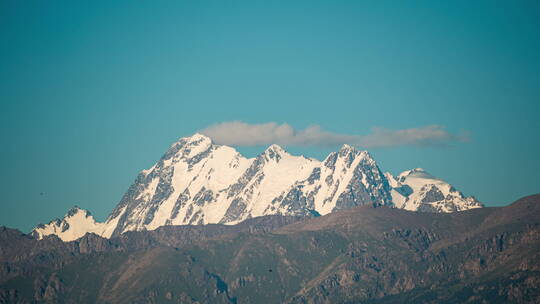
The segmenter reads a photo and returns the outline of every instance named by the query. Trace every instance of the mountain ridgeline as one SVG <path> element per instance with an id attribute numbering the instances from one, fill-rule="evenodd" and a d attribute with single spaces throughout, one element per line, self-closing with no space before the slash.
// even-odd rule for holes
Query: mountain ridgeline
<path id="1" fill-rule="evenodd" d="M 163 226 L 151 231 L 129 231 L 107 239 L 90 233 L 74 241 L 64 242 L 54 234 L 38 240 L 17 230 L 0 227 L 0 303 L 236 303 L 372 303 L 540 303 L 540 194 L 521 199 L 506 207 L 479 208 L 455 213 L 414 212 L 386 206 L 375 207 L 369 204 L 335 211 L 323 216 L 312 218 L 272 215 L 248 219 L 236 225 L 211 224 L 205 225 Z"/>
<path id="2" fill-rule="evenodd" d="M 438 212 L 453 212 L 483 207 L 474 197 L 466 197 L 449 184 L 432 176 L 422 169 L 414 169 L 395 176 L 383 173 L 369 153 L 347 145 L 327 156 L 322 162 L 315 159 L 291 155 L 275 144 L 254 158 L 245 158 L 232 147 L 214 144 L 210 138 L 198 133 L 175 142 L 154 166 L 141 172 L 103 224 L 95 221 L 88 211 L 77 208 L 70 210 L 65 217 L 34 228 L 33 235 L 38 239 L 53 234 L 65 241 L 72 241 L 90 232 L 108 238 L 117 236 L 128 231 L 152 230 L 167 225 L 235 224 L 251 218 L 267 215 L 299 216 L 303 217 L 325 215 L 335 211 L 363 205 L 388 206 L 415 211 Z"/>

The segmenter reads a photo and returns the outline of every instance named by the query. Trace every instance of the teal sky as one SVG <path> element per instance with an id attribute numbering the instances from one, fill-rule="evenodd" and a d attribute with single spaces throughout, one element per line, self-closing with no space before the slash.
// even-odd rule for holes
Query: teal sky
<path id="1" fill-rule="evenodd" d="M 471 141 L 444 147 L 401 147 L 369 149 L 383 170 L 394 173 L 420 166 L 490 206 L 507 204 L 522 196 L 540 192 L 540 121 L 540 1 L 118 1 L 0 1 L 0 157 L 1 173 L 0 224 L 29 231 L 34 225 L 63 215 L 73 204 L 91 210 L 100 221 L 106 217 L 141 170 L 150 167 L 176 139 L 221 122 L 237 120 L 253 124 L 269 122 L 286 123 L 300 130 L 316 123 L 327 131 L 343 134 L 368 134 L 373 127 L 404 129 L 439 124 L 452 133 L 469 132 Z M 321 159 L 335 147 L 291 147 L 287 150 Z M 264 146 L 238 149 L 250 157 L 263 150 Z"/>

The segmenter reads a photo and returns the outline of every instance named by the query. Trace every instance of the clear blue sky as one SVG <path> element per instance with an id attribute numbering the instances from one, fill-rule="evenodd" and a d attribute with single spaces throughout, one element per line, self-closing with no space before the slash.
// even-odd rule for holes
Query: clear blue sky
<path id="1" fill-rule="evenodd" d="M 176 139 L 219 122 L 237 120 L 249 123 L 279 122 L 301 129 L 313 124 L 335 133 L 366 134 L 373 127 L 401 129 L 437 124 L 454 133 L 469 131 L 472 141 L 445 148 L 407 147 L 370 150 L 383 170 L 395 173 L 420 166 L 491 206 L 506 204 L 522 196 L 540 192 L 540 121 L 540 1 L 118 1 L 0 1 L 0 168 L 0 224 L 28 231 L 34 225 L 63 215 L 74 203 L 89 210 L 103 220 L 142 169 L 150 167 Z M 290 152 L 321 158 L 333 149 L 312 147 L 286 147 Z M 248 157 L 262 151 L 264 147 L 240 148 Z"/>

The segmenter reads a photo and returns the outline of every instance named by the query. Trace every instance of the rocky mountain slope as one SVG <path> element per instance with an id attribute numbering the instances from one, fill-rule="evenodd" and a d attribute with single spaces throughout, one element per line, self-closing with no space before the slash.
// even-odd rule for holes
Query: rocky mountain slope
<path id="1" fill-rule="evenodd" d="M 483 207 L 476 199 L 464 196 L 448 184 L 418 169 L 403 173 L 395 178 L 388 174 L 383 174 L 378 165 L 368 152 L 345 145 L 337 152 L 333 152 L 323 161 L 289 154 L 276 144 L 271 146 L 255 158 L 245 158 L 232 147 L 214 144 L 209 137 L 199 134 L 181 139 L 172 145 L 156 164 L 149 169 L 142 171 L 104 223 L 96 222 L 86 211 L 74 208 L 63 218 L 35 228 L 33 234 L 38 238 L 53 234 L 66 241 L 74 240 L 90 232 L 106 237 L 116 236 L 128 231 L 152 230 L 165 225 L 185 225 L 218 223 L 233 224 L 255 217 L 274 214 L 295 216 L 324 215 L 334 211 L 362 205 L 391 206 L 411 210 L 438 212 L 451 212 Z"/>
<path id="2" fill-rule="evenodd" d="M 301 217 L 282 216 L 272 215 L 249 219 L 237 225 L 224 225 L 218 224 L 200 225 L 164 226 L 152 231 L 131 231 L 114 238 L 106 239 L 95 234 L 89 233 L 75 241 L 65 242 L 55 235 L 47 236 L 38 241 L 33 237 L 17 230 L 0 226 L 0 282 L 17 276 L 30 274 L 39 275 L 43 269 L 59 267 L 84 254 L 92 254 L 102 252 L 132 251 L 145 250 L 162 246 L 177 248 L 218 236 L 242 233 L 266 233 L 282 226 L 305 219 Z"/>
<path id="3" fill-rule="evenodd" d="M 63 242 L 53 235 L 39 241 L 12 229 L 0 229 L 0 256 L 2 268 L 0 279 L 0 303 L 29 303 L 33 302 L 64 303 L 456 303 L 539 303 L 540 296 L 540 194 L 522 199 L 507 207 L 477 209 L 454 213 L 423 213 L 368 205 L 339 210 L 324 216 L 303 220 L 276 216 L 252 219 L 235 226 L 167 226 L 151 231 L 129 232 L 107 239 L 91 234 L 72 242 Z M 229 229 L 226 234 L 214 232 Z M 250 224 L 252 228 L 238 228 Z"/>

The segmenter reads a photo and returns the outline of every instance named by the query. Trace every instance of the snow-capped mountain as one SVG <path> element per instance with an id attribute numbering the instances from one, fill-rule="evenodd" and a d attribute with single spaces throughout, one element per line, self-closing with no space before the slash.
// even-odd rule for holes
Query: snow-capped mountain
<path id="1" fill-rule="evenodd" d="M 94 218 L 89 211 L 80 208 L 76 206 L 69 210 L 63 218 L 64 219 L 56 219 L 46 224 L 40 224 L 31 232 L 36 238 L 41 238 L 46 235 L 54 234 L 65 241 L 70 241 L 75 240 L 83 236 L 87 233 L 95 233 L 101 235 L 107 235 L 106 227 L 105 223 L 96 222 Z"/>
<path id="2" fill-rule="evenodd" d="M 271 214 L 294 215 L 324 215 L 336 210 L 366 204 L 393 206 L 410 210 L 449 212 L 481 207 L 480 203 L 473 198 L 467 198 L 443 181 L 417 169 L 405 172 L 396 177 L 389 174 L 383 174 L 375 161 L 368 152 L 345 145 L 337 152 L 333 152 L 323 161 L 289 154 L 277 145 L 272 145 L 255 158 L 245 158 L 232 147 L 214 144 L 209 137 L 199 134 L 181 139 L 172 145 L 157 163 L 149 169 L 142 171 L 104 223 L 99 223 L 81 209 L 68 213 L 64 219 L 38 226 L 33 232 L 38 238 L 54 233 L 64 240 L 72 240 L 84 235 L 84 231 L 93 232 L 105 237 L 115 236 L 127 231 L 138 230 L 152 230 L 164 225 L 205 224 L 213 223 L 234 224 L 249 218 Z"/>
<path id="3" fill-rule="evenodd" d="M 435 212 L 454 212 L 483 207 L 481 203 L 473 197 L 466 197 L 451 185 L 444 181 L 433 176 L 420 168 L 406 171 L 395 177 L 388 173 L 385 174 L 392 187 L 392 201 L 397 208 L 416 211 Z"/>

